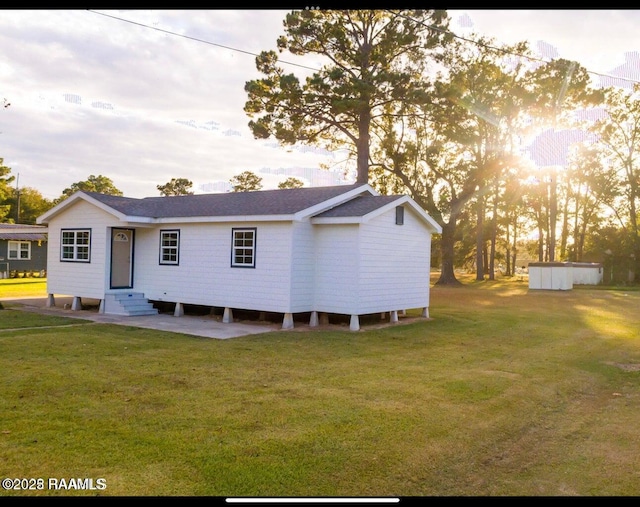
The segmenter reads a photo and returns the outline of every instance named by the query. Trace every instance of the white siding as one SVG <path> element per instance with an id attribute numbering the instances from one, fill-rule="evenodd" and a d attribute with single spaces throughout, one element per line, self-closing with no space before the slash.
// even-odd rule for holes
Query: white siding
<path id="1" fill-rule="evenodd" d="M 358 313 L 358 294 L 359 244 L 359 225 L 315 225 L 316 243 L 315 310 L 322 312 L 351 314 Z"/>
<path id="2" fill-rule="evenodd" d="M 573 262 L 573 285 L 579 285 L 588 284 L 595 285 L 603 283 L 603 268 L 602 264 L 596 263 L 577 263 Z"/>
<path id="3" fill-rule="evenodd" d="M 292 233 L 292 246 L 291 257 L 292 261 L 291 270 L 292 274 L 291 283 L 291 313 L 307 312 L 315 309 L 314 304 L 315 286 L 314 288 L 315 272 L 316 266 L 314 228 L 308 221 L 294 223 Z"/>
<path id="4" fill-rule="evenodd" d="M 431 236 L 425 224 L 406 206 L 403 225 L 395 225 L 395 208 L 361 225 L 360 238 L 360 250 L 358 314 L 362 314 L 425 307 L 429 307 L 429 294 L 431 251 Z"/>
<path id="5" fill-rule="evenodd" d="M 108 261 L 106 265 L 106 246 L 108 242 L 108 227 L 117 225 L 119 221 L 115 217 L 84 201 L 79 200 L 63 213 L 53 218 L 48 225 L 47 291 L 52 294 L 71 295 L 79 297 L 102 299 L 108 284 Z M 61 229 L 90 228 L 91 235 L 90 262 L 60 262 L 60 254 Z"/>
<path id="6" fill-rule="evenodd" d="M 529 274 L 529 289 L 564 290 L 571 290 L 573 287 L 573 267 L 571 263 L 559 262 L 550 262 L 548 263 L 530 263 L 528 268 Z"/>
<path id="7" fill-rule="evenodd" d="M 138 230 L 136 234 L 136 261 L 134 275 L 134 290 L 143 292 L 147 298 L 154 300 L 211 306 L 277 312 L 290 312 L 290 292 L 291 270 L 290 263 L 291 241 L 291 223 L 268 223 L 248 224 L 243 222 L 218 224 L 174 224 L 150 230 Z M 256 228 L 255 268 L 231 267 L 232 228 Z M 160 265 L 159 260 L 159 236 L 161 230 L 180 229 L 179 265 Z"/>
<path id="8" fill-rule="evenodd" d="M 425 223 L 406 205 L 403 225 L 396 225 L 394 208 L 362 224 L 312 224 L 308 221 L 296 222 L 273 222 L 183 223 L 138 227 L 121 223 L 112 215 L 80 199 L 64 212 L 52 218 L 49 224 L 47 292 L 100 299 L 109 291 L 110 249 L 110 228 L 115 227 L 133 228 L 135 232 L 133 268 L 133 291 L 142 293 L 150 300 L 281 313 L 298 313 L 312 311 L 346 314 L 364 314 L 429 306 L 429 286 L 431 235 Z M 91 228 L 91 263 L 60 262 L 60 230 L 66 228 Z M 231 267 L 233 228 L 251 228 L 256 230 L 255 268 Z M 180 231 L 179 262 L 176 266 L 160 264 L 160 230 L 176 230 Z"/>

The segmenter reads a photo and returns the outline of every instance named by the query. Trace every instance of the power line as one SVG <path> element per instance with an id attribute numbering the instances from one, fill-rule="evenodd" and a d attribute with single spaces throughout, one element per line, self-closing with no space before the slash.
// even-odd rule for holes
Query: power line
<path id="1" fill-rule="evenodd" d="M 389 10 L 389 12 L 422 25 L 432 30 L 448 33 L 460 40 L 498 52 L 508 55 L 529 60 L 533 62 L 550 63 L 550 59 L 540 58 L 528 55 L 525 55 L 489 45 L 476 40 L 461 36 L 450 30 L 446 30 L 432 25 L 428 25 L 403 14 L 399 11 L 393 11 Z M 260 55 L 257 53 L 216 43 L 206 40 L 182 34 L 126 19 L 121 17 L 103 13 L 89 9 L 88 12 L 117 20 L 170 35 L 175 36 L 240 53 L 256 57 Z M 633 83 L 640 83 L 639 81 L 635 79 L 612 75 L 586 69 L 587 73 L 603 78 L 618 80 Z M 314 71 L 319 71 L 320 69 L 284 60 L 277 60 L 282 64 L 290 65 Z"/>
<path id="2" fill-rule="evenodd" d="M 449 30 L 445 30 L 439 27 L 432 25 L 427 25 L 420 21 L 414 19 L 399 12 L 393 11 L 388 11 L 413 22 L 421 24 L 427 28 L 444 33 L 449 33 L 454 37 L 463 41 L 477 45 L 498 52 L 508 55 L 526 59 L 534 62 L 549 63 L 552 59 L 539 58 L 510 51 L 479 42 L 479 41 L 460 36 Z M 629 78 L 614 76 L 598 72 L 585 69 L 587 73 L 611 79 L 623 80 L 632 83 L 640 83 L 640 81 Z"/>
<path id="3" fill-rule="evenodd" d="M 119 17 L 103 13 L 88 9 L 89 12 L 121 21 L 167 34 L 214 46 L 229 50 L 257 57 L 259 54 L 252 52 L 235 48 L 190 36 L 151 26 Z M 316 71 L 320 69 L 282 60 L 278 62 Z"/>

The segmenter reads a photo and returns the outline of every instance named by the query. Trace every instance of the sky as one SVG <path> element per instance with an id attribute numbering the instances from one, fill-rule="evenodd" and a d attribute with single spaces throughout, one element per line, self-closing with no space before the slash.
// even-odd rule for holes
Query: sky
<path id="1" fill-rule="evenodd" d="M 0 109 L 0 157 L 16 179 L 15 188 L 32 187 L 50 200 L 59 197 L 66 188 L 93 175 L 106 175 L 125 196 L 140 198 L 161 195 L 157 187 L 179 177 L 191 180 L 194 193 L 229 192 L 229 180 L 247 169 L 261 177 L 264 189 L 274 188 L 290 175 L 312 187 L 355 182 L 355 174 L 346 172 L 343 153 L 329 153 L 313 147 L 280 147 L 275 140 L 256 140 L 251 133 L 244 107 L 246 99 L 245 82 L 262 77 L 255 68 L 255 56 L 264 50 L 276 49 L 277 36 L 283 35 L 282 22 L 288 10 L 222 10 L 0 10 L 0 105 L 11 104 Z M 525 40 L 546 60 L 559 57 L 577 61 L 590 71 L 595 83 L 629 85 L 640 78 L 640 10 L 450 10 L 450 29 L 460 37 L 475 32 L 505 44 Z M 285 57 L 284 68 L 302 77 L 322 64 L 312 57 Z"/>

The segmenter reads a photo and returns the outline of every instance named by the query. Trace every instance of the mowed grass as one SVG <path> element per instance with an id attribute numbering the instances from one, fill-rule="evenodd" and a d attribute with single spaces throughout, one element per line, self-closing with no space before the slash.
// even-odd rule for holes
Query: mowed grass
<path id="1" fill-rule="evenodd" d="M 42 278 L 10 278 L 6 279 L 0 279 L 0 299 L 4 298 L 23 297 L 46 297 L 46 279 Z"/>
<path id="2" fill-rule="evenodd" d="M 76 326 L 0 331 L 0 457 L 0 478 L 105 478 L 106 490 L 60 490 L 0 491 L 0 495 L 223 496 L 635 496 L 640 494 L 640 441 L 637 428 L 640 411 L 640 292 L 583 288 L 566 291 L 529 291 L 526 282 L 503 281 L 466 283 L 462 288 L 432 287 L 430 320 L 407 318 L 383 328 L 363 326 L 362 331 L 300 329 L 222 340 L 65 319 Z M 0 321 L 10 315 L 32 316 L 15 309 L 0 310 Z"/>

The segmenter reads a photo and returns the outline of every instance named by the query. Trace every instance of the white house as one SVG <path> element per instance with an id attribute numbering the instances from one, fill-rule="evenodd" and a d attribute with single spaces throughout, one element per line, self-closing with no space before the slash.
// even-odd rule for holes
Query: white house
<path id="1" fill-rule="evenodd" d="M 393 322 L 399 310 L 421 308 L 423 316 L 428 317 L 432 233 L 441 233 L 441 227 L 407 195 L 381 196 L 370 185 L 353 185 L 165 197 L 131 198 L 79 191 L 40 216 L 36 222 L 48 225 L 48 256 L 47 277 L 48 305 L 55 305 L 55 295 L 73 295 L 73 309 L 81 308 L 81 298 L 100 299 L 100 312 L 123 314 L 158 313 L 152 302 L 175 303 L 174 315 L 181 316 L 185 304 L 224 308 L 224 322 L 232 322 L 234 309 L 283 313 L 283 329 L 292 328 L 295 313 L 309 313 L 312 327 L 329 313 L 351 315 L 351 330 L 359 330 L 359 315 L 389 312 Z"/>

